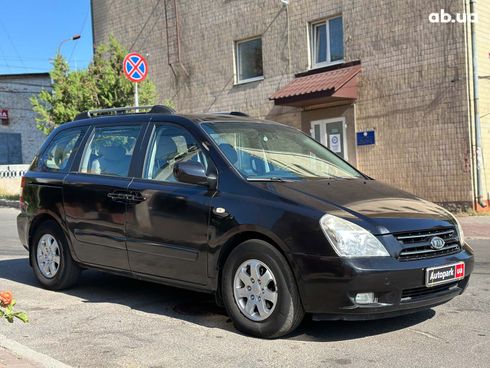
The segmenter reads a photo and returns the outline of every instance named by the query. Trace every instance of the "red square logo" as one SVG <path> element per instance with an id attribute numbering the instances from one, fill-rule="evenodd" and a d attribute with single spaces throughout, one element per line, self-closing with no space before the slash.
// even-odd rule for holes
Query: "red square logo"
<path id="1" fill-rule="evenodd" d="M 455 270 L 456 278 L 463 278 L 465 274 L 465 265 L 464 263 L 460 263 L 455 266 Z"/>

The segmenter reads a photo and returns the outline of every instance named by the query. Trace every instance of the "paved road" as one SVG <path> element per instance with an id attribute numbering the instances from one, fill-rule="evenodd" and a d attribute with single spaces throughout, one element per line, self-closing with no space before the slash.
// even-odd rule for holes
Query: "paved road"
<path id="1" fill-rule="evenodd" d="M 270 341 L 251 338 L 237 333 L 223 310 L 216 307 L 210 296 L 91 271 L 85 271 L 78 287 L 64 292 L 51 292 L 39 288 L 28 265 L 27 258 L 16 237 L 15 210 L 0 208 L 0 289 L 12 289 L 18 298 L 18 306 L 28 312 L 32 321 L 29 325 L 0 325 L 0 333 L 9 336 L 16 341 L 70 365 L 84 367 L 208 367 L 234 366 L 303 367 L 336 366 L 349 367 L 380 366 L 413 367 L 487 367 L 490 360 L 490 239 L 470 239 L 477 255 L 477 265 L 468 289 L 465 294 L 444 305 L 414 315 L 380 321 L 358 322 L 304 322 L 295 334 L 286 338 Z"/>

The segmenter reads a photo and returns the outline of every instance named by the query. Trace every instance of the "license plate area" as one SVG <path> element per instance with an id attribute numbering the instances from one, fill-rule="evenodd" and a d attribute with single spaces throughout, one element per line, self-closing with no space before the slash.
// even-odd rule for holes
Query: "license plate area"
<path id="1" fill-rule="evenodd" d="M 429 268 L 426 269 L 426 277 L 425 279 L 427 287 L 430 287 L 447 283 L 462 279 L 465 277 L 465 266 L 464 262 L 460 262 L 454 264 L 435 267 Z"/>

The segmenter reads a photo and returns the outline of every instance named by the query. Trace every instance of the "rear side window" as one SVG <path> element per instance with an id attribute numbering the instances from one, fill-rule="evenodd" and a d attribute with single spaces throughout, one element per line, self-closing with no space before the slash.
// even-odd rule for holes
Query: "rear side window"
<path id="1" fill-rule="evenodd" d="M 81 173 L 116 176 L 124 177 L 128 176 L 132 155 L 140 130 L 140 125 L 123 127 L 96 127 L 92 133 L 82 158 L 80 168 Z"/>
<path id="2" fill-rule="evenodd" d="M 40 157 L 38 165 L 38 169 L 45 171 L 60 172 L 64 173 L 68 172 L 71 161 L 70 158 L 74 157 L 75 152 L 78 147 L 77 143 L 82 134 L 82 128 L 77 129 L 71 129 L 63 131 L 56 135 L 42 155 Z"/>

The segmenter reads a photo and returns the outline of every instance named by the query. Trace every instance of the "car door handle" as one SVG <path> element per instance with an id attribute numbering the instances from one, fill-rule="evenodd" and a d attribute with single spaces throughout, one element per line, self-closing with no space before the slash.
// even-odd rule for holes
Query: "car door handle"
<path id="1" fill-rule="evenodd" d="M 128 202 L 133 203 L 140 203 L 146 200 L 146 197 L 141 194 L 142 193 L 136 192 L 131 192 L 125 196 Z"/>
<path id="2" fill-rule="evenodd" d="M 124 201 L 126 198 L 127 194 L 119 192 L 112 192 L 107 194 L 107 197 L 111 198 L 114 201 Z"/>

